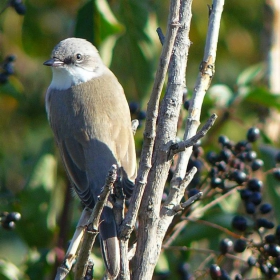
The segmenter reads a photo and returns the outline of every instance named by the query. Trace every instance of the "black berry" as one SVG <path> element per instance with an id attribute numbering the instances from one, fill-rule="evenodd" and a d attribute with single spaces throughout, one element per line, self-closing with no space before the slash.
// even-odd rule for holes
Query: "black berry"
<path id="1" fill-rule="evenodd" d="M 243 252 L 246 248 L 247 244 L 245 240 L 241 239 L 237 239 L 234 243 L 234 251 L 238 253 L 239 253 Z"/>
<path id="2" fill-rule="evenodd" d="M 232 227 L 237 230 L 240 231 L 245 231 L 247 228 L 247 220 L 242 216 L 235 216 L 232 221 Z"/>
<path id="3" fill-rule="evenodd" d="M 255 142 L 260 136 L 260 131 L 259 129 L 255 127 L 251 127 L 247 132 L 247 140 L 250 142 Z"/>

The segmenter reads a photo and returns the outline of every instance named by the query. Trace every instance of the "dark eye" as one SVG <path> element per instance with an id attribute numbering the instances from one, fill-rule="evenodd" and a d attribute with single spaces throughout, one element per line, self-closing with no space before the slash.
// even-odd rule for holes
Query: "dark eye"
<path id="1" fill-rule="evenodd" d="M 75 55 L 77 56 L 76 57 L 77 61 L 81 61 L 83 58 L 83 56 L 79 53 Z"/>

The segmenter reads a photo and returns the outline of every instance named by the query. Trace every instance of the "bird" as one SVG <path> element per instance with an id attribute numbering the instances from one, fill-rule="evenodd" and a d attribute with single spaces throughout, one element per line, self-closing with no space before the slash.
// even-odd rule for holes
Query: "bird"
<path id="1" fill-rule="evenodd" d="M 125 196 L 129 198 L 132 194 L 136 175 L 136 157 L 134 137 L 132 132 L 129 106 L 122 87 L 116 77 L 103 62 L 95 46 L 85 39 L 72 37 L 62 40 L 54 47 L 50 59 L 44 62 L 45 66 L 50 66 L 52 70 L 52 79 L 45 96 L 45 105 L 49 122 L 67 174 L 75 191 L 84 205 L 89 208 L 93 208 L 104 185 L 109 170 L 114 163 L 118 166 L 118 173 Z M 114 218 L 112 201 L 108 200 L 101 215 L 99 230 L 103 257 L 107 271 L 113 280 L 117 277 L 120 267 L 120 253 L 116 222 Z"/>

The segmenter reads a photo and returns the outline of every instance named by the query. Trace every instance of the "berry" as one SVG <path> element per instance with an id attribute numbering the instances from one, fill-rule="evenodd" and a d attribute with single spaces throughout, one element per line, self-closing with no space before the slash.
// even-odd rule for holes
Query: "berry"
<path id="1" fill-rule="evenodd" d="M 255 204 L 251 202 L 247 202 L 245 205 L 246 211 L 248 214 L 254 214 L 256 211 Z"/>
<path id="2" fill-rule="evenodd" d="M 222 240 L 221 241 L 219 246 L 221 254 L 223 254 L 223 255 L 231 251 L 232 247 L 233 247 L 233 243 L 232 240 L 228 239 L 230 238 L 226 238 Z"/>
<path id="3" fill-rule="evenodd" d="M 251 196 L 253 192 L 252 191 L 247 189 L 244 189 L 240 191 L 240 195 L 242 200 L 248 200 Z"/>
<path id="4" fill-rule="evenodd" d="M 273 175 L 275 179 L 280 180 L 280 168 L 275 168 L 273 171 Z"/>
<path id="5" fill-rule="evenodd" d="M 131 114 L 135 114 L 139 109 L 139 103 L 134 101 L 133 101 L 129 103 L 129 107 L 130 111 Z"/>
<path id="6" fill-rule="evenodd" d="M 255 127 L 251 127 L 247 132 L 247 140 L 250 142 L 255 142 L 260 136 L 260 131 L 259 129 Z"/>
<path id="7" fill-rule="evenodd" d="M 232 152 L 228 149 L 224 148 L 226 149 L 224 149 L 220 152 L 220 156 L 219 158 L 224 161 L 227 162 L 228 162 L 231 156 L 232 156 Z"/>
<path id="8" fill-rule="evenodd" d="M 257 153 L 254 151 L 248 151 L 250 152 L 246 152 L 245 155 L 245 160 L 249 162 L 251 162 L 257 158 Z"/>
<path id="9" fill-rule="evenodd" d="M 8 75 L 5 73 L 1 73 L 0 76 L 0 84 L 5 84 L 8 80 Z"/>
<path id="10" fill-rule="evenodd" d="M 247 184 L 248 189 L 250 189 L 250 190 L 258 192 L 261 191 L 261 190 L 263 186 L 263 182 L 255 178 L 251 179 L 247 182 Z"/>
<path id="11" fill-rule="evenodd" d="M 236 274 L 234 280 L 243 280 L 242 275 L 240 274 Z"/>
<path id="12" fill-rule="evenodd" d="M 223 146 L 225 146 L 230 142 L 228 137 L 223 135 L 221 135 L 220 137 L 219 135 L 218 142 L 219 143 Z"/>
<path id="13" fill-rule="evenodd" d="M 245 231 L 247 228 L 247 220 L 242 216 L 235 216 L 232 221 L 232 227 L 237 230 L 240 231 Z"/>
<path id="14" fill-rule="evenodd" d="M 280 238 L 280 226 L 279 224 L 276 228 L 275 233 L 276 237 L 279 238 Z"/>
<path id="15" fill-rule="evenodd" d="M 2 227 L 7 230 L 11 230 L 15 228 L 15 222 L 13 221 L 7 221 L 5 220 L 1 222 Z"/>
<path id="16" fill-rule="evenodd" d="M 247 178 L 246 172 L 245 174 L 243 171 L 241 171 L 236 169 L 236 170 L 233 171 L 230 175 L 230 179 L 234 180 L 236 183 L 241 184 L 245 182 Z"/>
<path id="17" fill-rule="evenodd" d="M 212 151 L 211 151 L 207 153 L 206 158 L 209 163 L 214 165 L 218 160 L 218 157 L 216 153 Z"/>
<path id="18" fill-rule="evenodd" d="M 223 269 L 221 270 L 222 274 L 221 277 L 218 279 L 223 280 L 231 280 L 231 279 L 227 272 Z"/>
<path id="19" fill-rule="evenodd" d="M 278 163 L 280 163 L 280 150 L 275 156 L 275 161 Z"/>
<path id="20" fill-rule="evenodd" d="M 245 240 L 241 239 L 237 239 L 234 244 L 234 251 L 238 253 L 240 253 L 244 252 L 244 251 L 246 248 L 247 244 Z"/>
<path id="21" fill-rule="evenodd" d="M 188 100 L 184 101 L 184 102 L 183 106 L 185 110 L 189 110 L 190 105 L 190 101 Z"/>
<path id="22" fill-rule="evenodd" d="M 260 211 L 262 214 L 266 214 L 272 211 L 273 208 L 272 207 L 269 203 L 265 203 L 260 206 Z"/>
<path id="23" fill-rule="evenodd" d="M 195 195 L 200 192 L 198 189 L 194 188 L 192 190 L 191 188 L 188 192 L 188 198 L 189 198 Z"/>
<path id="24" fill-rule="evenodd" d="M 272 234 L 268 234 L 270 235 L 266 235 L 265 238 L 265 242 L 269 244 L 275 243 L 276 241 L 276 236 Z"/>
<path id="25" fill-rule="evenodd" d="M 217 163 L 217 167 L 219 171 L 224 172 L 226 171 L 227 167 L 227 165 L 225 161 L 221 161 Z"/>
<path id="26" fill-rule="evenodd" d="M 220 278 L 222 274 L 220 267 L 216 264 L 212 264 L 210 267 L 210 275 L 213 280 L 215 280 L 220 279 Z"/>
<path id="27" fill-rule="evenodd" d="M 261 159 L 256 159 L 251 163 L 251 167 L 253 171 L 256 171 L 263 167 L 264 163 Z"/>
<path id="28" fill-rule="evenodd" d="M 10 3 L 11 6 L 14 7 L 15 11 L 20 15 L 24 15 L 26 12 L 26 8 L 24 4 L 23 4 L 21 0 L 12 0 Z"/>
<path id="29" fill-rule="evenodd" d="M 257 261 L 255 257 L 251 256 L 250 256 L 247 261 L 248 265 L 251 267 L 256 265 Z"/>
<path id="30" fill-rule="evenodd" d="M 236 152 L 242 152 L 246 150 L 248 142 L 244 140 L 242 141 L 238 141 L 240 142 L 236 143 L 235 148 Z"/>
<path id="31" fill-rule="evenodd" d="M 21 214 L 17 212 L 10 212 L 6 217 L 6 221 L 19 221 L 21 218 Z"/>
<path id="32" fill-rule="evenodd" d="M 262 218 L 259 218 L 256 220 L 256 224 L 257 228 L 263 227 L 267 229 L 272 229 L 274 226 L 274 224 L 266 219 Z"/>
<path id="33" fill-rule="evenodd" d="M 137 119 L 141 121 L 142 120 L 146 119 L 146 112 L 144 111 L 140 111 L 139 113 L 138 111 Z"/>
<path id="34" fill-rule="evenodd" d="M 211 188 L 221 187 L 223 182 L 221 178 L 217 177 L 215 179 L 215 177 L 211 179 L 211 184 L 210 182 Z"/>
<path id="35" fill-rule="evenodd" d="M 260 204 L 262 200 L 262 196 L 260 192 L 253 192 L 249 199 L 254 205 L 258 205 Z"/>
<path id="36" fill-rule="evenodd" d="M 275 244 L 265 244 L 264 247 L 265 252 L 270 256 L 275 257 L 276 257 L 280 256 L 280 246 L 279 246 Z"/>

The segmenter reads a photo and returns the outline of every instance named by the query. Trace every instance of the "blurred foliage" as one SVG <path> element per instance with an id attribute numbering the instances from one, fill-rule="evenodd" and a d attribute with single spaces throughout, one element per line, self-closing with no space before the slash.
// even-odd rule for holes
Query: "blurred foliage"
<path id="1" fill-rule="evenodd" d="M 21 16 L 11 7 L 7 7 L 0 15 L 0 61 L 10 54 L 16 55 L 15 74 L 9 77 L 8 82 L 0 85 L 0 211 L 17 211 L 23 214 L 14 231 L 6 231 L 0 227 L 0 279 L 52 279 L 56 270 L 55 266 L 62 258 L 67 242 L 71 237 L 80 212 L 79 203 L 68 191 L 68 183 L 57 153 L 47 120 L 44 105 L 44 95 L 51 79 L 50 69 L 41 64 L 48 59 L 53 47 L 62 39 L 73 36 L 82 37 L 91 41 L 97 46 L 104 61 L 114 72 L 125 89 L 128 101 L 136 101 L 144 111 L 149 96 L 161 49 L 155 30 L 159 25 L 165 33 L 168 15 L 169 1 L 155 0 L 91 0 L 87 1 L 71 0 L 25 0 L 26 14 Z M 280 110 L 279 96 L 271 95 L 265 83 L 265 75 L 266 71 L 264 49 L 266 42 L 262 42 L 263 22 L 263 0 L 226 1 L 222 20 L 215 75 L 211 88 L 203 106 L 202 122 L 213 112 L 218 113 L 219 119 L 203 143 L 204 150 L 216 149 L 218 135 L 225 134 L 231 139 L 240 140 L 250 126 L 255 125 L 263 128 L 269 107 Z M 190 36 L 192 43 L 190 51 L 186 79 L 190 96 L 203 54 L 204 45 L 207 28 L 209 1 L 202 0 L 193 2 L 193 15 Z M 176 241 L 178 245 L 215 248 L 222 234 L 218 230 L 191 223 Z M 167 250 L 161 257 L 157 270 L 158 275 L 163 271 L 172 271 L 170 278 L 179 279 L 178 264 L 187 261 L 193 255 L 192 271 L 204 259 L 204 255 L 194 257 L 194 253 Z M 228 228 L 233 211 L 238 211 L 238 200 L 230 200 L 231 209 L 219 205 L 206 213 L 203 218 Z M 276 190 L 277 183 L 270 180 L 267 198 L 275 205 L 280 203 L 279 194 Z M 97 255 L 95 271 L 97 279 L 103 274 L 98 244 L 95 249 Z M 279 149 L 279 143 L 272 143 L 268 135 L 263 135 L 263 142 Z M 142 127 L 136 135 L 137 148 L 141 148 Z M 264 153 L 263 157 L 266 162 L 271 162 L 272 157 Z M 65 195 L 69 195 L 69 208 L 64 203 Z M 1 1 L 0 10 L 5 8 L 7 1 Z"/>

